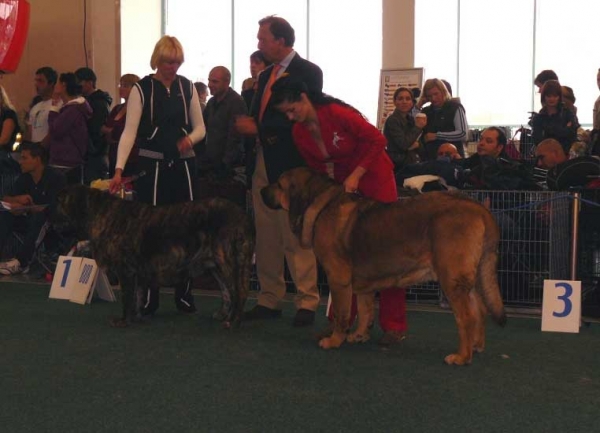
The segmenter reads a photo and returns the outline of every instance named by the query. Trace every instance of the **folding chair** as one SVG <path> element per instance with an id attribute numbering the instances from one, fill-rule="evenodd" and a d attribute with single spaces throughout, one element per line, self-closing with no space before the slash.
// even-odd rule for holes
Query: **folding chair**
<path id="1" fill-rule="evenodd" d="M 34 252 L 29 265 L 30 266 L 35 263 L 40 265 L 45 271 L 52 274 L 54 270 L 51 263 L 47 263 L 42 254 L 43 248 L 43 243 L 46 236 L 50 228 L 50 223 L 46 222 L 42 228 L 36 240 L 34 248 Z M 19 245 L 24 245 L 25 239 L 26 234 L 17 230 L 13 230 L 12 235 Z"/>

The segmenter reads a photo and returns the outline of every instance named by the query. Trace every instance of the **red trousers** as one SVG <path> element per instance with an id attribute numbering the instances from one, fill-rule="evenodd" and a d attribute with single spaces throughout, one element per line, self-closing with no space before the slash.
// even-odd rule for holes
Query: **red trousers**
<path id="1" fill-rule="evenodd" d="M 406 293 L 405 288 L 391 288 L 380 291 L 379 302 L 379 322 L 380 326 L 384 332 L 389 331 L 398 331 L 403 332 L 407 330 L 406 313 Z M 353 324 L 357 315 L 357 307 L 356 296 L 352 295 L 352 304 L 350 316 L 350 324 Z M 328 315 L 329 320 L 332 321 L 334 316 L 333 312 L 333 308 L 330 308 Z"/>

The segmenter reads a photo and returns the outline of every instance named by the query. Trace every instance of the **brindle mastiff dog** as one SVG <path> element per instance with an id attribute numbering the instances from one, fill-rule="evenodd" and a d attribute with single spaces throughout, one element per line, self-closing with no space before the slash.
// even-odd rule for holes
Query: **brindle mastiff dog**
<path id="1" fill-rule="evenodd" d="M 288 209 L 291 229 L 305 248 L 312 247 L 317 258 L 325 270 L 332 295 L 335 317 L 333 334 L 319 341 L 322 348 L 339 347 L 347 338 L 349 342 L 366 341 L 374 313 L 374 291 L 392 287 L 405 286 L 428 281 L 438 281 L 454 312 L 459 334 L 459 351 L 445 357 L 445 363 L 461 365 L 471 363 L 473 351 L 484 351 L 486 308 L 500 325 L 505 325 L 506 317 L 497 281 L 496 270 L 499 229 L 492 215 L 484 206 L 462 195 L 443 192 L 433 192 L 406 199 L 390 204 L 385 204 L 344 192 L 344 188 L 324 175 L 308 168 L 298 168 L 283 173 L 277 183 L 264 188 L 261 192 L 266 205 L 274 209 Z M 347 336 L 352 292 L 357 293 L 359 318 L 356 331 Z"/>
<path id="2" fill-rule="evenodd" d="M 188 280 L 208 270 L 215 276 L 222 293 L 222 307 L 214 317 L 224 321 L 224 326 L 239 325 L 248 292 L 254 246 L 254 228 L 244 211 L 236 205 L 224 199 L 214 199 L 157 207 L 137 202 L 121 200 L 105 192 L 78 185 L 66 188 L 58 197 L 57 215 L 59 220 L 64 217 L 77 232 L 79 239 L 89 239 L 94 258 L 100 267 L 111 270 L 118 276 L 122 288 L 123 318 L 112 321 L 114 326 L 123 326 L 140 317 L 142 303 L 140 287 L 150 287 L 155 289 Z"/>

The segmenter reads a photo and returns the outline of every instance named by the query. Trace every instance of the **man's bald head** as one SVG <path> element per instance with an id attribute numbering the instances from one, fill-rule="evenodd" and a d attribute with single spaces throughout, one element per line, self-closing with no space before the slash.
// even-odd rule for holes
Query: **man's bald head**
<path id="1" fill-rule="evenodd" d="M 556 139 L 545 139 L 538 144 L 535 151 L 537 162 L 537 166 L 546 169 L 550 169 L 563 162 L 568 159 L 561 144 Z"/>
<path id="2" fill-rule="evenodd" d="M 221 100 L 225 95 L 228 91 L 231 79 L 231 74 L 229 70 L 223 66 L 216 66 L 210 71 L 208 81 L 208 86 L 212 95 L 218 98 L 216 100 Z"/>

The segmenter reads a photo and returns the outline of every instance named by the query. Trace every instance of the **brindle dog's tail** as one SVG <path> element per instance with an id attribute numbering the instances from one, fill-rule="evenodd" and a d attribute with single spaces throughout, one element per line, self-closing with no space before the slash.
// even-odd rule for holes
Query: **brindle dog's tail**
<path id="1" fill-rule="evenodd" d="M 499 229 L 492 215 L 487 213 L 485 219 L 485 233 L 481 259 L 478 266 L 476 286 L 479 290 L 484 303 L 494 320 L 501 326 L 506 325 L 506 314 L 498 283 L 497 274 L 498 245 L 499 241 Z"/>

